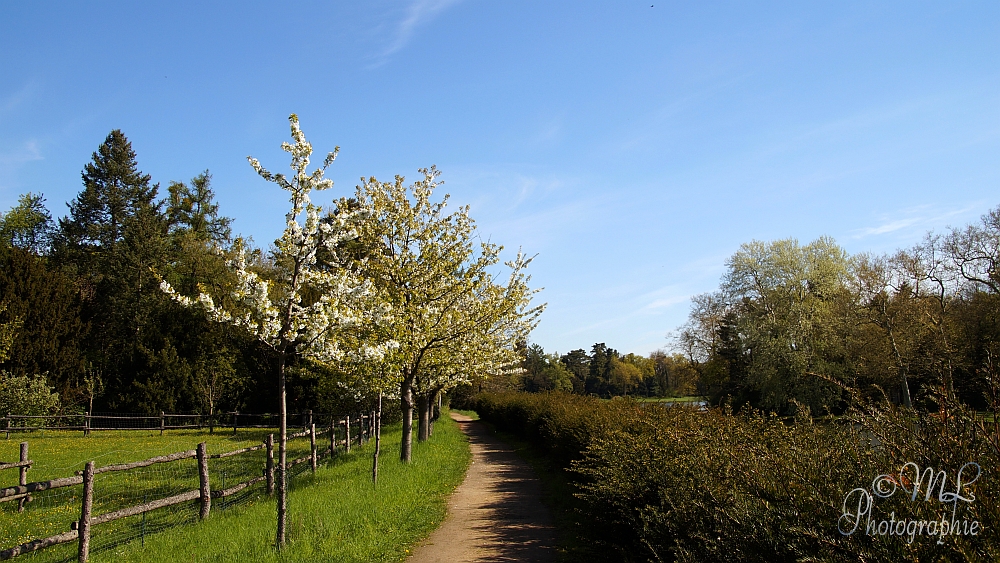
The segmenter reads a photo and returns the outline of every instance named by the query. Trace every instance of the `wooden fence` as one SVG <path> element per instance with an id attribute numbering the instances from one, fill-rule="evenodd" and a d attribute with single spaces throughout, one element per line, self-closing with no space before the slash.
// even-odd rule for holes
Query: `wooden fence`
<path id="1" fill-rule="evenodd" d="M 227 452 L 208 455 L 205 442 L 199 443 L 196 449 L 151 458 L 137 462 L 96 467 L 93 461 L 87 462 L 83 470 L 72 476 L 40 482 L 28 483 L 26 479 L 28 469 L 34 462 L 28 459 L 28 442 L 21 443 L 19 462 L 0 463 L 0 470 L 16 468 L 20 470 L 19 486 L 0 488 L 0 503 L 18 500 L 20 513 L 31 499 L 32 493 L 61 488 L 83 485 L 80 519 L 73 523 L 70 530 L 53 536 L 38 539 L 0 551 L 0 560 L 6 560 L 52 546 L 77 541 L 79 562 L 87 562 L 93 527 L 120 519 L 183 503 L 198 503 L 200 520 L 209 516 L 213 499 L 221 499 L 235 494 L 255 484 L 264 482 L 268 496 L 273 494 L 275 484 L 274 435 L 270 433 L 261 444 Z M 193 458 L 198 461 L 199 489 L 96 515 L 92 514 L 94 480 L 101 473 L 127 471 L 156 464 L 176 462 Z M 262 475 L 219 490 L 210 490 L 209 460 L 229 457 L 261 450 L 267 450 Z M 329 446 L 321 449 L 317 446 L 316 424 L 310 421 L 308 429 L 288 435 L 288 440 L 308 437 L 310 441 L 310 455 L 286 462 L 286 469 L 309 462 L 312 473 L 316 471 L 319 460 L 336 454 L 340 445 L 348 453 L 352 443 L 351 428 L 352 416 L 337 420 L 332 416 L 329 428 Z M 371 438 L 374 427 L 374 413 L 353 417 L 358 428 L 356 439 L 359 446 Z M 344 428 L 344 440 L 337 440 L 337 427 Z"/>
<path id="2" fill-rule="evenodd" d="M 128 415 L 101 413 L 92 413 L 52 415 L 20 415 L 8 413 L 0 417 L 0 431 L 5 432 L 8 440 L 12 433 L 45 430 L 79 431 L 86 435 L 93 431 L 130 430 L 159 430 L 161 435 L 167 430 L 192 429 L 208 429 L 213 433 L 216 427 L 225 428 L 232 427 L 235 434 L 238 428 L 277 428 L 278 415 L 269 413 L 259 414 L 251 413 L 229 412 L 210 414 L 190 414 L 166 413 L 161 411 L 158 415 Z M 299 419 L 304 430 L 315 421 L 312 411 L 288 415 L 290 420 Z M 317 415 L 317 417 L 324 417 L 329 415 Z M 360 418 L 369 416 L 364 414 Z"/>

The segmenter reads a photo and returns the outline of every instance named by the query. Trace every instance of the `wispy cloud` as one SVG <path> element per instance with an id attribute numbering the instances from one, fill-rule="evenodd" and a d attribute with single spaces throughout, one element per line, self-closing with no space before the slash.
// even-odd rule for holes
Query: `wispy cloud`
<path id="1" fill-rule="evenodd" d="M 461 2 L 461 0 L 413 0 L 406 9 L 404 17 L 394 26 L 390 40 L 386 46 L 377 56 L 375 63 L 371 66 L 376 67 L 386 63 L 391 56 L 405 47 L 412 39 L 419 28 L 431 22 L 445 10 Z"/>
<path id="2" fill-rule="evenodd" d="M 39 148 L 36 140 L 30 140 L 25 142 L 19 147 L 9 152 L 4 153 L 0 153 L 0 166 L 7 168 L 11 168 L 27 162 L 42 160 L 43 157 Z"/>
<path id="3" fill-rule="evenodd" d="M 946 225 L 951 220 L 968 216 L 974 210 L 982 208 L 982 202 L 978 202 L 959 208 L 944 210 L 926 205 L 912 207 L 899 210 L 892 215 L 884 215 L 877 225 L 854 230 L 851 234 L 851 239 L 860 239 L 903 231 L 909 233 L 915 230 L 928 230 Z"/>
<path id="4" fill-rule="evenodd" d="M 0 118 L 18 108 L 24 102 L 32 97 L 36 89 L 36 84 L 33 80 L 26 83 L 19 89 L 0 99 Z"/>

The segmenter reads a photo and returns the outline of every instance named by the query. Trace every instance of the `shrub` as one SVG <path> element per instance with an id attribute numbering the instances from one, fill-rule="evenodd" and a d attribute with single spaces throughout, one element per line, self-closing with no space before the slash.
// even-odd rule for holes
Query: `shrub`
<path id="1" fill-rule="evenodd" d="M 0 371 L 0 415 L 8 413 L 19 415 L 43 415 L 50 414 L 58 410 L 60 403 L 59 396 L 47 385 L 46 377 L 42 375 L 36 375 L 32 377 L 12 375 L 5 371 Z"/>
<path id="2" fill-rule="evenodd" d="M 793 420 L 751 411 L 735 414 L 725 409 L 700 410 L 690 406 L 643 405 L 626 399 L 609 401 L 561 394 L 534 395 L 509 393 L 477 396 L 476 405 L 481 418 L 532 441 L 571 473 L 587 515 L 603 533 L 592 539 L 615 546 L 627 560 L 670 561 L 800 561 L 997 560 L 1000 555 L 995 530 L 1000 491 L 988 471 L 998 466 L 997 437 L 981 418 L 959 407 L 946 419 L 886 408 L 869 408 L 838 419 L 813 420 L 803 408 Z M 897 536 L 866 535 L 863 530 L 847 536 L 838 532 L 846 495 L 855 488 L 869 488 L 877 476 L 897 473 L 905 462 L 947 471 L 951 487 L 957 470 L 967 461 L 975 461 L 987 472 L 974 486 L 975 499 L 958 517 L 978 521 L 985 527 L 978 535 L 947 536 L 942 543 L 925 535 L 910 543 Z M 940 519 L 944 506 L 936 500 L 914 503 L 901 493 L 877 501 L 877 518 Z"/>

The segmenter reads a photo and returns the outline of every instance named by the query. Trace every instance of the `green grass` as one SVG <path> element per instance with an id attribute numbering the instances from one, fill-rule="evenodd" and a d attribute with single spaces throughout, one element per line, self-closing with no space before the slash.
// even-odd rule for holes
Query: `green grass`
<path id="1" fill-rule="evenodd" d="M 453 412 L 470 417 L 473 420 L 479 420 L 479 416 L 477 412 L 472 410 L 467 410 L 451 409 Z"/>
<path id="2" fill-rule="evenodd" d="M 308 472 L 293 478 L 289 510 L 289 544 L 280 554 L 273 548 L 276 517 L 274 499 L 259 495 L 248 503 L 222 510 L 220 500 L 214 501 L 212 515 L 206 522 L 185 524 L 145 537 L 144 546 L 137 541 L 91 555 L 95 561 L 401 561 L 413 544 L 431 532 L 445 516 L 447 495 L 460 483 L 471 458 L 467 441 L 450 418 L 442 417 L 430 442 L 414 444 L 413 462 L 407 466 L 399 462 L 400 424 L 384 429 L 378 489 L 372 489 L 370 472 L 373 441 L 322 465 L 314 477 Z M 83 465 L 83 460 L 98 458 L 98 465 L 136 460 L 192 448 L 200 441 L 209 441 L 209 453 L 225 451 L 259 442 L 265 432 L 242 431 L 233 439 L 232 434 L 170 433 L 161 438 L 158 433 L 122 432 L 117 435 L 101 434 L 85 438 L 78 434 L 61 435 L 54 433 L 28 435 L 32 456 L 39 466 L 29 473 L 30 480 L 67 476 Z M 16 514 L 16 502 L 0 504 L 0 548 L 67 530 L 79 512 L 79 496 L 72 496 L 57 506 L 31 506 L 22 514 Z M 134 531 L 138 516 L 94 528 L 95 543 L 121 532 L 112 528 L 131 519 Z M 169 484 L 182 491 L 197 488 L 197 476 L 184 473 L 181 483 Z M 43 560 L 67 556 L 73 547 L 60 546 L 41 553 Z M 13 437 L 7 444 L 0 440 L 0 459 L 10 458 L 20 440 Z M 308 448 L 308 440 L 298 440 L 288 457 L 303 456 L 295 448 Z M 137 477 L 144 486 L 151 479 L 168 480 L 169 474 Z M 217 470 L 213 475 L 213 489 L 221 486 Z M 185 507 L 186 513 L 177 517 L 190 519 L 194 511 Z M 258 459 L 246 464 L 255 471 Z M 107 503 L 95 514 L 111 510 Z M 223 463 L 243 456 L 212 461 Z M 170 510 L 150 513 L 152 518 Z M 158 466 L 175 466 L 183 461 Z"/>
<path id="3" fill-rule="evenodd" d="M 95 461 L 96 467 L 135 461 L 196 448 L 198 443 L 206 441 L 209 454 L 233 450 L 260 443 L 269 431 L 244 429 L 235 435 L 231 432 L 168 431 L 163 437 L 156 431 L 129 431 L 95 432 L 86 437 L 79 432 L 45 431 L 12 434 L 9 440 L 0 439 L 0 460 L 11 461 L 19 459 L 19 442 L 26 441 L 29 445 L 29 458 L 35 462 L 28 472 L 28 483 L 72 476 L 89 461 Z M 126 472 L 103 474 L 95 481 L 95 513 L 101 513 L 199 488 L 194 460 L 184 460 Z M 17 513 L 17 501 L 0 503 L 0 549 L 68 531 L 71 523 L 79 518 L 81 486 L 75 486 L 36 494 L 23 513 Z M 263 451 L 217 461 L 211 486 L 221 487 L 222 470 L 229 469 L 230 485 L 251 471 L 257 475 L 264 462 Z M 0 472 L 0 488 L 18 484 L 18 470 L 9 469 Z M 292 458 L 306 455 L 309 440 L 290 441 L 289 454 Z M 107 523 L 106 530 L 121 532 L 128 522 Z"/>
<path id="4" fill-rule="evenodd" d="M 402 561 L 415 543 L 427 536 L 446 516 L 446 498 L 463 478 L 471 458 L 467 440 L 449 418 L 443 417 L 436 425 L 433 438 L 425 443 L 414 443 L 413 463 L 405 465 L 398 461 L 400 432 L 398 425 L 384 434 L 378 487 L 373 489 L 370 478 L 372 442 L 320 469 L 314 477 L 307 473 L 296 478 L 289 505 L 289 544 L 279 553 L 274 549 L 275 507 L 272 499 L 263 499 L 251 505 L 213 514 L 207 521 L 195 525 L 175 528 L 147 539 L 144 547 L 132 543 L 120 549 L 100 554 L 94 561 L 180 562 L 207 561 L 329 561 L 334 562 Z"/>
<path id="5" fill-rule="evenodd" d="M 90 436 L 84 437 L 81 432 L 45 431 L 11 433 L 10 439 L 4 440 L 0 434 L 0 460 L 7 462 L 19 460 L 19 442 L 29 442 L 29 458 L 35 462 L 28 473 L 28 480 L 32 482 L 70 476 L 76 471 L 82 469 L 87 461 L 94 461 L 97 467 L 118 463 L 125 463 L 196 448 L 198 443 L 206 441 L 209 453 L 229 451 L 260 443 L 267 434 L 277 430 L 243 429 L 235 435 L 230 430 L 221 429 L 210 435 L 207 431 L 168 431 L 161 437 L 158 430 L 110 431 L 93 432 Z M 0 471 L 0 487 L 16 485 L 18 477 L 17 470 Z M 290 433 L 301 429 L 290 428 Z"/>
<path id="6" fill-rule="evenodd" d="M 639 397 L 635 399 L 639 402 L 648 403 L 684 403 L 701 402 L 706 400 L 706 397 L 696 396 L 687 396 L 683 397 Z"/>

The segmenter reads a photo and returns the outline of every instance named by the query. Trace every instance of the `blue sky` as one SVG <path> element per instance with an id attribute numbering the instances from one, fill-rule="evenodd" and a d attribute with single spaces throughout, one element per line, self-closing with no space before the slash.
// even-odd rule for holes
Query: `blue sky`
<path id="1" fill-rule="evenodd" d="M 437 164 L 454 203 L 470 205 L 483 237 L 538 256 L 530 269 L 549 307 L 532 339 L 550 351 L 564 352 L 602 341 L 623 352 L 647 353 L 668 344 L 666 335 L 686 320 L 691 295 L 715 289 L 727 258 L 748 240 L 832 236 L 850 252 L 887 251 L 916 243 L 926 231 L 973 221 L 1000 201 L 1000 4 L 993 2 L 577 2 L 462 1 L 265 3 L 181 2 L 0 2 L 0 210 L 13 206 L 19 193 L 42 192 L 56 217 L 81 188 L 80 171 L 111 129 L 121 128 L 132 142 L 142 170 L 164 185 L 210 169 L 223 213 L 236 218 L 234 229 L 265 245 L 281 231 L 285 194 L 256 176 L 244 158 L 252 154 L 273 171 L 286 167 L 287 115 L 295 111 L 318 153 L 342 147 L 329 175 L 337 183 L 331 195 L 351 194 L 360 176 L 415 176 L 418 168 Z"/>

